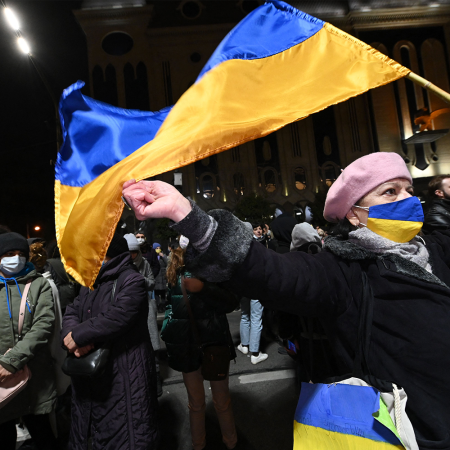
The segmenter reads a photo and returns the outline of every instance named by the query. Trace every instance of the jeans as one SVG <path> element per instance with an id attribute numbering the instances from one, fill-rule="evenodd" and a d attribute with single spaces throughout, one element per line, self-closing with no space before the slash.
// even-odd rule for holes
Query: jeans
<path id="1" fill-rule="evenodd" d="M 183 380 L 188 393 L 190 425 L 193 449 L 196 450 L 202 450 L 206 444 L 205 415 L 205 401 L 204 380 L 201 373 L 201 367 L 193 372 L 183 373 Z M 210 381 L 211 391 L 214 405 L 223 437 L 223 441 L 228 449 L 232 449 L 236 446 L 237 440 L 237 436 L 229 391 L 229 377 L 224 380 L 218 381 Z"/>
<path id="2" fill-rule="evenodd" d="M 241 316 L 240 329 L 241 345 L 249 345 L 249 352 L 259 352 L 260 339 L 262 330 L 262 317 L 264 308 L 258 300 L 252 300 L 245 297 L 241 299 Z"/>

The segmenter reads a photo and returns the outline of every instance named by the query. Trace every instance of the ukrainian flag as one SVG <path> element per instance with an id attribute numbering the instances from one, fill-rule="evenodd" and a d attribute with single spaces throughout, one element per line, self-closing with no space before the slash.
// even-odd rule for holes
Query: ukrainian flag
<path id="1" fill-rule="evenodd" d="M 343 384 L 319 384 L 302 383 L 301 393 L 294 420 L 294 450 L 338 450 L 392 450 L 405 448 L 396 429 L 386 406 L 380 396 L 379 391 L 369 386 L 359 386 Z"/>
<path id="2" fill-rule="evenodd" d="M 105 105 L 83 96 L 79 92 L 80 84 L 75 84 L 63 93 L 60 107 L 64 141 L 57 162 L 55 193 L 57 238 L 63 261 L 69 273 L 86 287 L 93 285 L 122 212 L 121 191 L 123 182 L 131 178 L 139 180 L 172 170 L 270 133 L 320 110 L 407 75 L 409 70 L 364 43 L 331 25 L 300 11 L 281 1 L 272 1 L 254 10 L 228 34 L 213 54 L 196 81 L 172 108 L 155 113 L 124 110 Z"/>

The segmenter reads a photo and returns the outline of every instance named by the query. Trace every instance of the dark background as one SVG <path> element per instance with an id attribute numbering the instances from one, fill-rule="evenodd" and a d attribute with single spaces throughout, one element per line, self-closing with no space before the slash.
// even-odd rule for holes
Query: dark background
<path id="1" fill-rule="evenodd" d="M 80 8 L 81 1 L 42 1 L 5 1 L 6 5 L 12 8 L 21 22 L 21 32 L 31 47 L 32 59 L 18 50 L 16 33 L 8 26 L 2 10 L 0 17 L 0 147 L 1 162 L 0 191 L 1 200 L 0 223 L 26 236 L 28 226 L 29 236 L 41 236 L 49 240 L 55 238 L 54 221 L 54 163 L 57 154 L 55 105 L 63 89 L 79 79 L 88 82 L 87 46 L 84 34 L 71 11 Z M 47 81 L 48 89 L 43 83 L 38 70 Z M 38 233 L 33 230 L 36 225 L 42 228 Z"/>

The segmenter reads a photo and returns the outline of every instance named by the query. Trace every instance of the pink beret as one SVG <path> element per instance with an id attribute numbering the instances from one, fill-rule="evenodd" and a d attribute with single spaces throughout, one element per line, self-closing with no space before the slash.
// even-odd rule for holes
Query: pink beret
<path id="1" fill-rule="evenodd" d="M 384 152 L 378 152 L 369 154 L 358 159 L 346 167 L 330 188 L 327 195 L 324 210 L 324 218 L 330 222 L 337 222 L 345 217 L 352 206 L 365 195 L 381 184 L 395 178 L 403 178 L 409 180 L 412 184 L 412 179 L 404 161 L 400 155 L 396 153 Z"/>

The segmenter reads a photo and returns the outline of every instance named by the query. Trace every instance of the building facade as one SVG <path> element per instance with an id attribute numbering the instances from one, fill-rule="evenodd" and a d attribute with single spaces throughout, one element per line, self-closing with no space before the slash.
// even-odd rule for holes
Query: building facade
<path id="1" fill-rule="evenodd" d="M 398 152 L 404 159 L 414 178 L 419 194 L 423 193 L 430 177 L 443 173 L 450 173 L 450 111 L 444 102 L 408 80 L 402 79 L 329 108 L 288 126 L 272 134 L 181 168 L 183 194 L 189 195 L 204 209 L 225 208 L 232 210 L 243 195 L 252 192 L 264 195 L 271 204 L 290 211 L 314 202 L 316 193 L 332 184 L 342 169 L 357 158 L 374 151 Z M 214 50 L 226 34 L 249 12 L 263 2 L 255 1 L 206 1 L 84 0 L 82 8 L 74 12 L 87 37 L 90 78 L 89 84 L 92 97 L 120 107 L 155 111 L 175 103 L 192 84 Z M 443 89 L 449 92 L 450 5 L 448 1 L 290 1 L 292 5 L 326 21 L 357 37 Z M 175 175 L 171 171 L 156 177 L 173 184 Z"/>

